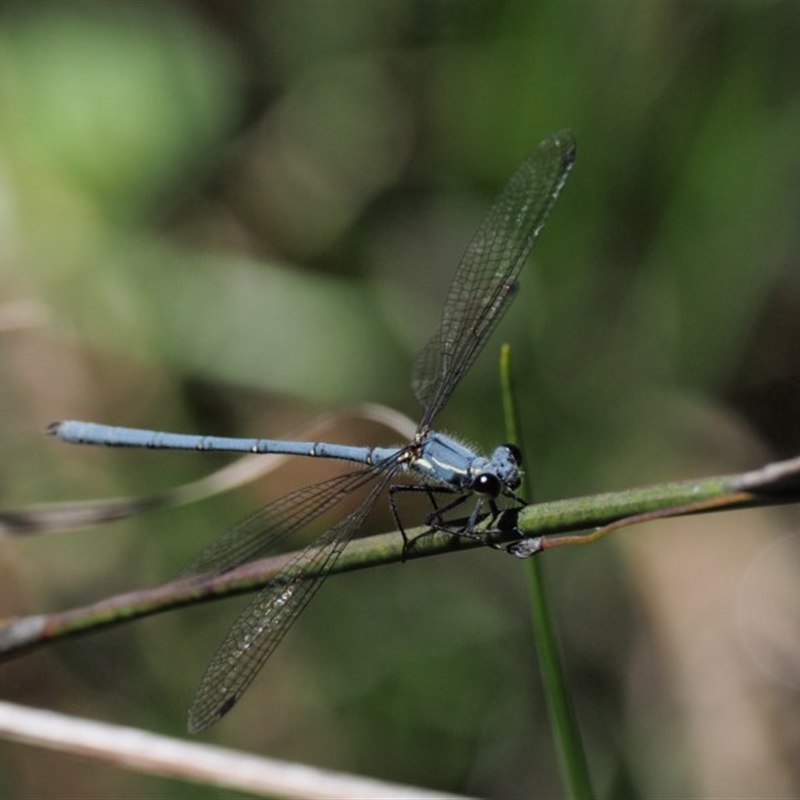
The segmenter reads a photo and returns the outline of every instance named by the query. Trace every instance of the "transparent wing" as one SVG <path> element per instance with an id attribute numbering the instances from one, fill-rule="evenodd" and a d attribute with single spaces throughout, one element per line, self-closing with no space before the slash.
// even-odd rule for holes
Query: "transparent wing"
<path id="1" fill-rule="evenodd" d="M 307 525 L 317 517 L 360 488 L 369 483 L 379 474 L 394 471 L 397 459 L 382 463 L 379 467 L 359 469 L 310 486 L 301 488 L 279 498 L 237 524 L 202 550 L 180 573 L 180 577 L 210 573 L 220 574 L 247 562 L 267 555 L 283 540 Z"/>
<path id="2" fill-rule="evenodd" d="M 507 308 L 516 291 L 518 275 L 562 188 L 575 158 L 576 148 L 572 133 L 562 131 L 552 135 L 541 143 L 516 171 L 492 206 L 470 243 L 456 271 L 447 296 L 439 328 L 415 361 L 412 373 L 412 389 L 425 410 L 419 428 L 427 428 L 449 398 L 458 382 L 468 370 Z"/>
<path id="3" fill-rule="evenodd" d="M 262 590 L 240 615 L 228 633 L 209 664 L 189 709 L 188 728 L 191 733 L 202 731 L 217 721 L 233 707 L 320 586 L 356 531 L 361 525 L 376 501 L 382 489 L 391 478 L 392 472 L 372 470 L 354 474 L 370 481 L 382 473 L 382 477 L 371 489 L 368 496 L 354 511 L 293 558 L 269 586 Z"/>

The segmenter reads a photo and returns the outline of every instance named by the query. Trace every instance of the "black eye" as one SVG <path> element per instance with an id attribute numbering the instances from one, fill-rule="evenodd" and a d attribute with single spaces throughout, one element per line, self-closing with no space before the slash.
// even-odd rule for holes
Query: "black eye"
<path id="1" fill-rule="evenodd" d="M 523 462 L 523 457 L 522 452 L 519 447 L 512 443 L 507 443 L 502 446 L 508 449 L 517 466 L 521 466 Z"/>
<path id="2" fill-rule="evenodd" d="M 501 490 L 501 483 L 498 477 L 491 473 L 481 473 L 475 479 L 472 486 L 473 491 L 494 498 L 498 496 Z"/>

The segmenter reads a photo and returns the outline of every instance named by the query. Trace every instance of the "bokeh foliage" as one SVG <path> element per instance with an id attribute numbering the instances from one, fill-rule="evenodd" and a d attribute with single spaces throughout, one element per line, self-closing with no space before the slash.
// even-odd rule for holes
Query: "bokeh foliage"
<path id="1" fill-rule="evenodd" d="M 439 423 L 487 449 L 503 437 L 496 364 L 501 339 L 512 341 L 531 469 L 541 498 L 757 465 L 755 439 L 782 455 L 798 453 L 800 157 L 800 16 L 793 2 L 625 3 L 374 0 L 120 2 L 0 3 L 0 486 L 3 504 L 154 491 L 200 475 L 222 462 L 206 456 L 83 451 L 43 439 L 39 430 L 53 418 L 85 418 L 130 425 L 250 435 L 279 435 L 316 411 L 363 400 L 384 401 L 416 415 L 407 379 L 412 355 L 432 331 L 452 269 L 495 191 L 544 134 L 569 126 L 579 142 L 578 162 L 506 321 Z M 332 579 L 238 710 L 210 735 L 225 744 L 384 778 L 486 796 L 552 796 L 561 792 L 539 692 L 519 566 L 495 553 L 479 553 Z M 627 543 L 651 535 L 642 530 L 578 553 L 555 553 L 546 564 L 578 709 L 599 791 L 635 796 L 725 794 L 726 774 L 757 794 L 797 784 L 796 722 L 767 725 L 756 756 L 733 737 L 708 748 L 686 699 L 703 695 L 682 649 L 709 632 L 667 626 L 670 586 L 685 596 L 730 571 L 733 585 L 777 532 L 752 516 L 728 515 L 729 537 L 690 529 L 661 596 L 649 570 L 660 554 Z M 190 693 L 235 608 L 227 603 L 152 620 L 3 665 L 3 693 L 9 699 L 180 734 Z M 304 463 L 239 496 L 74 536 L 2 543 L 2 614 L 57 608 L 167 579 L 206 540 L 267 499 L 321 474 Z M 53 757 L 0 747 L 0 792 L 11 796 L 187 796 L 188 789 Z M 781 687 L 762 679 L 753 708 L 781 705 Z M 711 661 L 709 690 L 733 683 L 729 664 Z M 675 555 L 669 526 L 652 546 Z M 375 433 L 346 428 L 337 434 L 354 442 Z M 713 558 L 693 552 L 713 541 Z M 781 612 L 797 625 L 795 605 Z M 732 691 L 723 709 L 743 701 Z"/>

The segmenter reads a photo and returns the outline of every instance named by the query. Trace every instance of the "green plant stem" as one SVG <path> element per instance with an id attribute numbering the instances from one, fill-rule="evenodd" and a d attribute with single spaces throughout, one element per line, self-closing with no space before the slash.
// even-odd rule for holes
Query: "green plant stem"
<path id="1" fill-rule="evenodd" d="M 548 607 L 542 564 L 540 558 L 529 558 L 526 563 L 532 622 L 541 674 L 556 751 L 563 780 L 570 798 L 591 800 L 594 796 L 580 732 L 573 710 L 560 659 L 555 629 Z M 511 349 L 506 343 L 501 350 L 500 371 L 505 423 L 508 440 L 520 447 L 524 451 L 519 413 L 515 400 L 511 362 Z M 525 488 L 526 499 L 531 500 L 531 489 L 527 478 Z"/>
<path id="2" fill-rule="evenodd" d="M 622 526 L 665 517 L 710 511 L 800 502 L 800 458 L 793 458 L 744 473 L 660 485 L 531 505 L 510 514 L 508 535 L 493 537 L 490 543 L 499 546 L 523 536 L 538 546 L 531 552 L 557 546 L 590 542 Z M 254 591 L 267 585 L 294 554 L 287 554 L 247 564 L 225 574 L 172 582 L 156 588 L 136 591 L 104 599 L 91 605 L 46 615 L 35 615 L 9 620 L 0 626 L 0 659 L 10 658 L 58 639 L 90 632 L 184 606 Z M 432 534 L 424 528 L 406 530 L 408 538 L 418 537 L 412 548 L 404 550 L 402 538 L 398 531 L 360 539 L 350 544 L 334 566 L 333 572 L 340 573 L 484 546 L 478 538 L 456 537 L 443 533 Z"/>

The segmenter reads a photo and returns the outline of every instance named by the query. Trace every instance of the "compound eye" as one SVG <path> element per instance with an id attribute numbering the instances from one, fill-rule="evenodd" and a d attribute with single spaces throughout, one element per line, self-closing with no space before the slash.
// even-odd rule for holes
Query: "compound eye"
<path id="1" fill-rule="evenodd" d="M 522 452 L 518 446 L 512 443 L 507 443 L 502 446 L 508 449 L 517 466 L 522 466 L 523 460 L 523 456 Z"/>
<path id="2" fill-rule="evenodd" d="M 475 479 L 472 487 L 475 492 L 494 498 L 500 494 L 501 488 L 501 481 L 497 476 L 491 473 L 481 473 Z"/>

